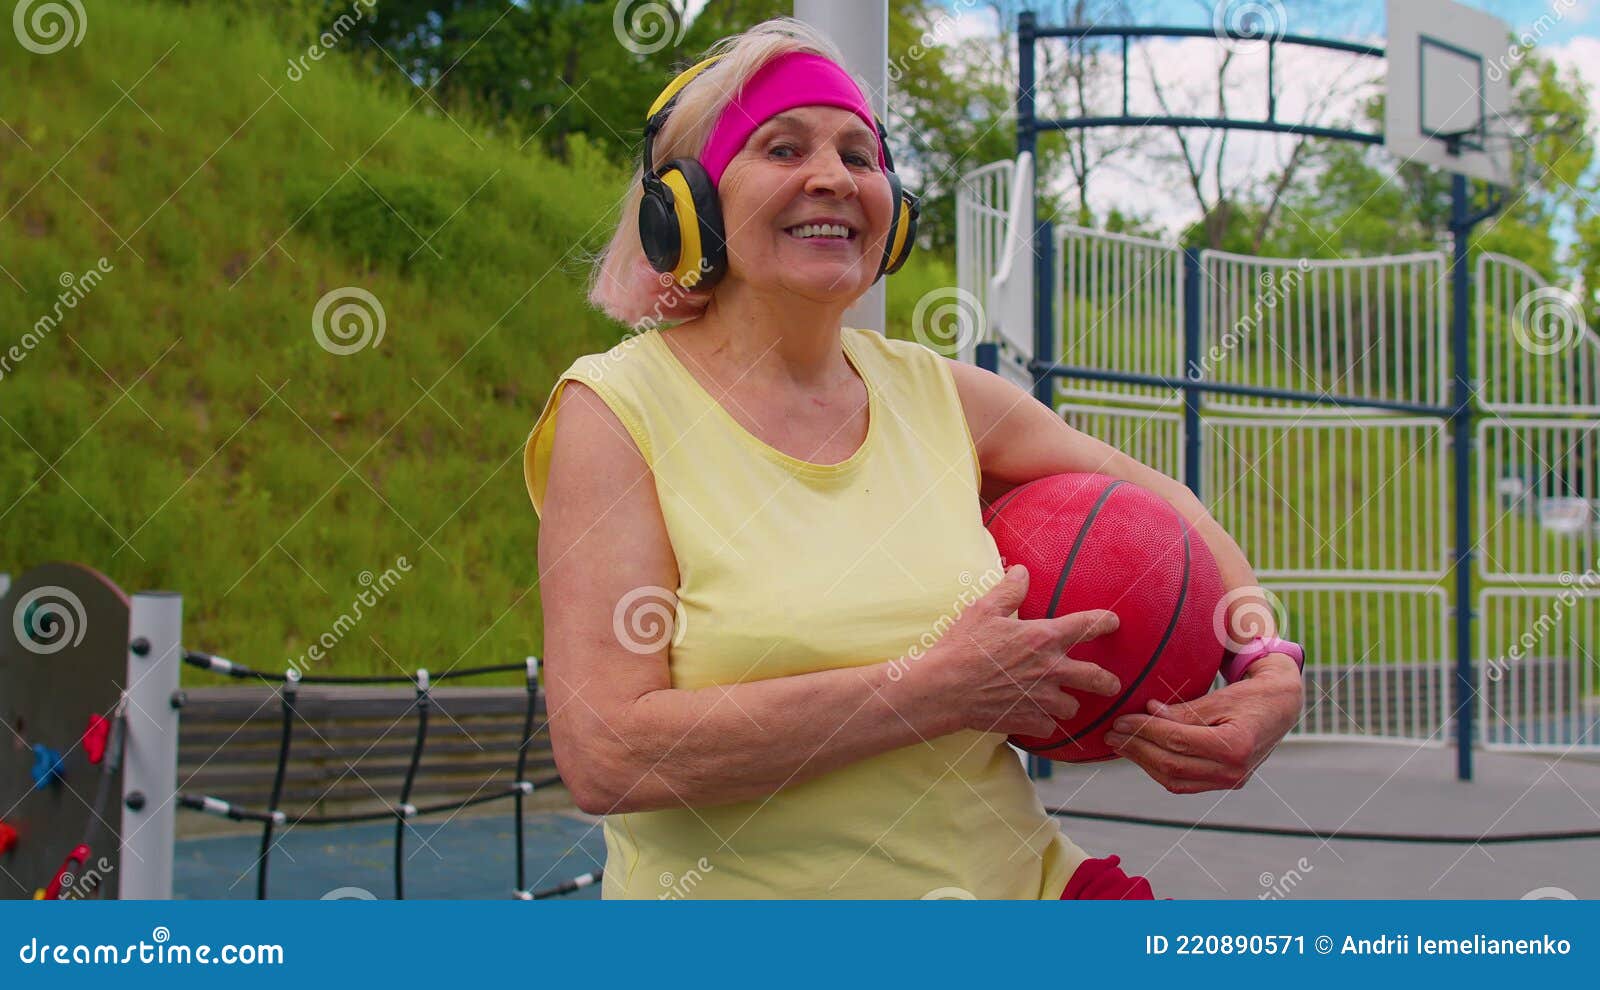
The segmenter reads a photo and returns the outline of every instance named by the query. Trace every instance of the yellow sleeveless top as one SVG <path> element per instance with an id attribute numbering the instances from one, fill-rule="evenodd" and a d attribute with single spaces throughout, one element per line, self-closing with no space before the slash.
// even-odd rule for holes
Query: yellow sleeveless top
<path id="1" fill-rule="evenodd" d="M 580 357 L 559 379 L 526 444 L 525 477 L 536 512 L 541 508 L 564 381 L 578 380 L 596 391 L 631 434 L 651 470 L 679 572 L 680 634 L 669 649 L 671 684 L 690 689 L 893 661 L 914 663 L 967 606 L 997 584 L 1003 573 L 996 546 L 980 520 L 978 460 L 950 370 L 931 349 L 864 330 L 843 328 L 844 353 L 869 389 L 867 440 L 848 460 L 827 466 L 792 458 L 749 433 L 690 374 L 655 329 L 632 337 L 605 353 Z M 960 731 L 873 757 L 742 803 L 611 815 L 604 822 L 607 856 L 602 892 L 605 898 L 920 898 L 930 895 L 1055 900 L 1085 855 L 1047 815 L 1015 751 L 1001 734 Z M 845 713 L 816 712 L 823 721 Z"/>

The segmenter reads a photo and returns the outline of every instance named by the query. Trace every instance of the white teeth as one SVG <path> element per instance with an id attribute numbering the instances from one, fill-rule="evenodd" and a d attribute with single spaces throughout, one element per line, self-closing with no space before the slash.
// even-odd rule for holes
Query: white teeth
<path id="1" fill-rule="evenodd" d="M 790 233 L 800 238 L 807 238 L 821 236 L 847 239 L 850 235 L 849 229 L 843 225 L 833 224 L 808 224 L 788 229 Z"/>

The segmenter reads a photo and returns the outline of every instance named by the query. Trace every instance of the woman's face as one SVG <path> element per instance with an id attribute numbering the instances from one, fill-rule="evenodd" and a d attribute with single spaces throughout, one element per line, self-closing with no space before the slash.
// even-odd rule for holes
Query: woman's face
<path id="1" fill-rule="evenodd" d="M 786 111 L 764 122 L 725 169 L 719 187 L 729 258 L 729 274 L 759 289 L 794 293 L 816 301 L 853 301 L 872 285 L 881 261 L 893 206 L 888 178 L 879 167 L 877 135 L 858 117 L 848 110 L 825 106 L 805 106 Z M 797 227 L 829 219 L 847 229 L 847 237 L 836 237 L 838 230 L 801 232 Z"/>

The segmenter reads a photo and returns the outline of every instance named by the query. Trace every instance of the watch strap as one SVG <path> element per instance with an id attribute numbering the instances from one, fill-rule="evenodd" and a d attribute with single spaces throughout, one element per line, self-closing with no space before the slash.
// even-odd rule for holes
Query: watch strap
<path id="1" fill-rule="evenodd" d="M 1282 653 L 1294 660 L 1302 672 L 1304 668 L 1304 650 L 1299 644 L 1277 637 L 1258 637 L 1239 651 L 1225 658 L 1220 671 L 1225 680 L 1231 684 L 1241 679 L 1249 666 L 1261 657 L 1275 653 Z"/>

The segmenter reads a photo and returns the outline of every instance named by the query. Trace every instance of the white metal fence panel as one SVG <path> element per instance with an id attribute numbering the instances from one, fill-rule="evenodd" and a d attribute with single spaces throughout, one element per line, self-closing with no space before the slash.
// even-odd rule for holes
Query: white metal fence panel
<path id="1" fill-rule="evenodd" d="M 1570 291 L 1551 286 L 1527 264 L 1502 255 L 1484 252 L 1476 262 L 1477 315 L 1477 362 L 1481 402 L 1485 409 L 1537 413 L 1600 413 L 1600 328 L 1588 327 L 1581 300 Z"/>
<path id="2" fill-rule="evenodd" d="M 1446 293 L 1449 272 L 1446 256 L 1436 253 L 1349 260 L 1277 259 L 1204 251 L 1201 257 L 1202 338 L 1201 347 L 1203 378 L 1222 383 L 1261 386 L 1353 398 L 1445 404 L 1450 386 Z M 1342 415 L 1340 408 L 1278 399 L 1217 394 L 1206 401 L 1212 408 L 1316 415 Z"/>
<path id="3" fill-rule="evenodd" d="M 1518 418 L 1485 420 L 1478 425 L 1478 521 L 1481 573 L 1487 578 L 1546 582 L 1594 568 L 1600 550 L 1600 420 Z"/>
<path id="4" fill-rule="evenodd" d="M 991 297 L 991 280 L 999 268 L 1006 244 L 1010 202 L 1015 166 L 1012 160 L 1002 160 L 985 165 L 962 176 L 958 185 L 956 198 L 957 252 L 957 286 L 976 300 L 981 313 L 988 314 L 998 301 Z M 974 357 L 969 353 L 961 353 L 958 359 L 970 362 Z"/>
<path id="5" fill-rule="evenodd" d="M 1282 626 L 1291 630 L 1306 651 L 1304 716 L 1291 735 L 1299 738 L 1404 740 L 1426 745 L 1443 745 L 1451 742 L 1449 713 L 1453 686 L 1453 662 L 1448 650 L 1449 611 L 1447 593 L 1437 586 L 1275 582 L 1268 585 Z"/>
<path id="6" fill-rule="evenodd" d="M 1449 484 L 1448 435 L 1445 421 L 1428 417 L 1401 418 L 1382 415 L 1294 421 L 1273 417 L 1207 417 L 1204 421 L 1202 492 L 1212 515 L 1239 543 L 1260 577 L 1292 577 L 1414 579 L 1444 577 L 1449 560 L 1447 516 Z"/>
<path id="7" fill-rule="evenodd" d="M 1054 310 L 1058 324 L 1057 362 L 1100 370 L 1157 375 L 1174 379 L 1182 377 L 1184 309 L 1182 250 L 1158 241 L 1064 225 L 1055 228 Z M 1059 381 L 1056 394 L 1066 397 L 1113 398 L 1143 405 L 1166 406 L 1172 402 L 1173 391 L 1164 387 L 1066 379 Z"/>
<path id="8" fill-rule="evenodd" d="M 1181 413 L 1074 403 L 1063 403 L 1056 409 L 1069 425 L 1107 444 L 1170 477 L 1182 478 L 1184 469 L 1183 426 Z"/>
<path id="9" fill-rule="evenodd" d="M 1023 153 L 1015 161 L 992 162 L 964 176 L 957 191 L 957 285 L 982 316 L 982 339 L 999 345 L 999 373 L 1024 389 L 1032 389 L 1032 375 L 1026 366 L 1033 356 L 1034 274 L 1031 224 L 1034 211 L 1034 176 L 1032 155 Z M 960 359 L 972 361 L 977 339 L 963 346 Z"/>
<path id="10" fill-rule="evenodd" d="M 1592 569 L 1574 577 L 1561 588 L 1529 589 L 1484 589 L 1479 599 L 1479 737 L 1482 745 L 1496 749 L 1556 752 L 1600 752 L 1600 574 Z"/>

